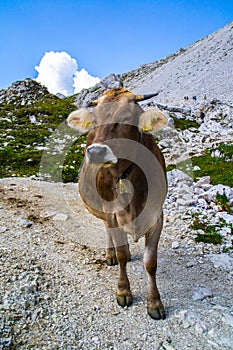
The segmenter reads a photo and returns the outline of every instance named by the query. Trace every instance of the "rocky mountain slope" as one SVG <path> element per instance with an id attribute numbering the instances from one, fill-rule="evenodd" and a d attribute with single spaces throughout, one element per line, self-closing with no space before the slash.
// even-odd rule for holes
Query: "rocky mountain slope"
<path id="1" fill-rule="evenodd" d="M 116 76 L 125 87 L 130 89 L 134 92 L 142 94 L 145 93 L 160 92 L 154 101 L 161 103 L 180 103 L 186 95 L 190 98 L 196 96 L 198 102 L 202 103 L 205 97 L 209 100 L 217 99 L 232 104 L 233 98 L 233 21 L 224 27 L 204 38 L 186 48 L 182 48 L 175 53 L 163 59 L 148 64 L 144 64 L 132 71 Z M 93 98 L 97 98 L 106 88 L 116 87 L 116 77 L 109 76 L 93 88 L 87 90 L 83 90 L 77 97 L 76 104 L 80 105 Z"/>
<path id="2" fill-rule="evenodd" d="M 152 91 L 161 91 L 156 101 L 163 102 L 175 102 L 180 100 L 187 96 L 191 97 L 196 96 L 198 100 L 203 100 L 205 95 L 208 100 L 217 99 L 226 102 L 230 102 L 232 105 L 233 97 L 233 21 L 216 32 L 208 36 L 188 47 L 184 48 L 164 59 L 147 65 L 143 65 L 138 69 L 122 76 L 125 85 L 134 91 L 142 93 L 148 93 Z"/>

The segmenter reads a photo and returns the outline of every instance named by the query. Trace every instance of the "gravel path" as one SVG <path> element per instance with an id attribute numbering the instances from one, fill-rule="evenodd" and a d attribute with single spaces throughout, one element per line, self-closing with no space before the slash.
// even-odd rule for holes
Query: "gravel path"
<path id="1" fill-rule="evenodd" d="M 102 222 L 90 215 L 82 206 L 77 191 L 77 184 L 54 184 L 26 179 L 0 179 L 1 203 L 0 202 L 1 281 L 0 308 L 1 312 L 0 333 L 0 349 L 115 349 L 119 350 L 138 349 L 194 350 L 233 349 L 233 336 L 232 271 L 228 265 L 216 268 L 210 257 L 223 255 L 216 252 L 205 252 L 203 245 L 194 243 L 193 236 L 186 222 L 178 217 L 165 223 L 159 249 L 158 284 L 167 315 L 167 319 L 163 321 L 154 321 L 146 314 L 146 277 L 142 262 L 143 254 L 143 238 L 136 244 L 131 244 L 132 258 L 128 265 L 128 271 L 135 303 L 129 308 L 122 308 L 117 305 L 115 297 L 118 267 L 106 267 L 104 253 L 104 231 Z M 230 255 L 224 254 L 227 258 L 232 259 Z"/>

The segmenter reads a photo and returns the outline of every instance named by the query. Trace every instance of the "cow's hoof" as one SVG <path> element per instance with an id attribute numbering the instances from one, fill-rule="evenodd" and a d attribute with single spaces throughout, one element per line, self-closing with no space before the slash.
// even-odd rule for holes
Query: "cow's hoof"
<path id="1" fill-rule="evenodd" d="M 147 310 L 147 311 L 149 315 L 152 319 L 157 320 L 163 319 L 163 321 L 166 317 L 166 315 L 164 309 L 164 308 L 161 302 L 159 300 L 159 302 L 154 304 L 153 306 L 149 304 L 148 303 Z M 158 305 L 155 305 L 156 304 Z"/>
<path id="2" fill-rule="evenodd" d="M 117 260 L 116 256 L 114 257 L 110 257 L 106 258 L 106 262 L 108 266 L 113 266 L 118 264 L 118 260 Z"/>
<path id="3" fill-rule="evenodd" d="M 133 298 L 131 293 L 130 293 L 126 295 L 117 295 L 117 303 L 122 307 L 128 306 L 127 307 L 131 306 L 133 302 Z"/>

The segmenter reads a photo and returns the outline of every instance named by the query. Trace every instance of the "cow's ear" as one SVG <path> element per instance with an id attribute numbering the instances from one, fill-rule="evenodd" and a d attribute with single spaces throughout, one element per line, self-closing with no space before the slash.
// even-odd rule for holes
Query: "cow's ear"
<path id="1" fill-rule="evenodd" d="M 80 110 L 73 111 L 69 116 L 67 120 L 67 122 L 69 126 L 78 130 L 82 132 L 87 132 L 92 126 L 92 116 L 90 112 L 88 110 L 84 109 L 78 109 Z"/>
<path id="2" fill-rule="evenodd" d="M 145 132 L 149 132 L 157 130 L 161 128 L 165 125 L 167 124 L 167 118 L 161 111 L 153 109 L 151 109 L 142 113 L 139 118 L 139 128 L 141 128 L 141 130 Z"/>

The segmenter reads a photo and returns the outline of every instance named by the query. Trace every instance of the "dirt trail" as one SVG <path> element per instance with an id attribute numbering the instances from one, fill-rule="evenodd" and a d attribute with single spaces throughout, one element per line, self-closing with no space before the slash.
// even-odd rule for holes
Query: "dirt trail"
<path id="1" fill-rule="evenodd" d="M 163 321 L 154 321 L 146 314 L 146 279 L 143 263 L 143 239 L 131 245 L 132 258 L 128 265 L 128 272 L 134 298 L 132 307 L 123 309 L 117 305 L 115 297 L 118 267 L 106 267 L 104 254 L 105 238 L 104 227 L 101 221 L 96 219 L 85 210 L 80 200 L 75 184 L 54 184 L 17 178 L 0 180 L 1 201 L 0 205 L 1 279 L 1 293 L 0 304 L 2 319 L 0 326 L 0 349 L 129 349 L 190 349 L 194 350 L 233 349 L 233 337 L 232 272 L 228 266 L 216 268 L 210 260 L 210 256 L 204 253 L 199 245 L 192 243 L 180 245 L 178 249 L 172 249 L 172 243 L 183 228 L 179 220 L 165 223 L 159 249 L 158 284 L 167 315 L 167 319 Z"/>

